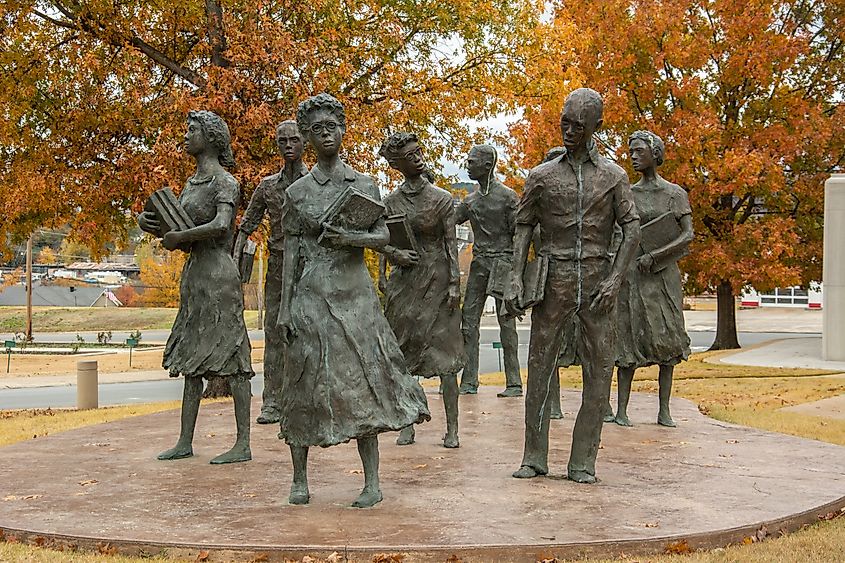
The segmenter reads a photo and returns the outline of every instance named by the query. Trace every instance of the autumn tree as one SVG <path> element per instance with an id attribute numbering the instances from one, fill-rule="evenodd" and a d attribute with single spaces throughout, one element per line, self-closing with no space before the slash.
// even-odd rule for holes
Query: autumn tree
<path id="1" fill-rule="evenodd" d="M 41 264 L 50 265 L 58 263 L 58 256 L 55 250 L 50 247 L 46 246 L 41 248 L 37 255 L 36 260 L 36 264 Z"/>
<path id="2" fill-rule="evenodd" d="M 294 115 L 299 100 L 325 90 L 345 103 L 349 117 L 345 158 L 360 170 L 382 170 L 373 150 L 393 128 L 411 129 L 423 137 L 434 162 L 440 155 L 457 155 L 471 142 L 464 120 L 512 108 L 525 81 L 522 41 L 533 31 L 543 3 L 532 0 L 416 0 L 330 0 L 261 2 L 201 0 L 170 3 L 102 0 L 7 0 L 0 4 L 0 176 L 4 189 L 0 191 L 0 235 L 21 241 L 36 227 L 55 228 L 69 223 L 75 236 L 100 255 L 108 242 L 122 239 L 147 195 L 166 184 L 178 189 L 190 172 L 191 161 L 180 152 L 187 110 L 202 108 L 218 112 L 231 126 L 238 176 L 247 198 L 259 179 L 279 167 L 273 140 L 273 125 Z"/>
<path id="3" fill-rule="evenodd" d="M 179 305 L 181 273 L 186 260 L 186 254 L 180 251 L 167 252 L 163 257 L 152 256 L 143 260 L 139 265 L 141 286 L 143 290 L 136 302 L 144 306 L 157 307 L 175 307 Z"/>
<path id="4" fill-rule="evenodd" d="M 523 121 L 513 128 L 513 145 L 525 167 L 535 166 L 549 147 L 560 144 L 558 121 L 562 101 L 571 89 L 583 85 L 599 90 L 605 101 L 604 130 L 598 137 L 604 151 L 631 171 L 626 155 L 628 135 L 639 128 L 654 131 L 666 141 L 666 161 L 660 173 L 689 190 L 696 233 L 690 255 L 682 263 L 691 290 L 715 290 L 718 298 L 718 321 L 714 349 L 738 348 L 735 314 L 735 296 L 746 284 L 761 289 L 807 283 L 821 278 L 823 199 L 823 183 L 828 174 L 842 164 L 845 142 L 845 63 L 845 3 L 832 1 L 724 0 L 609 0 L 601 3 L 559 2 L 552 23 L 542 26 L 544 34 L 577 34 L 569 55 L 558 58 L 559 84 L 547 65 L 528 69 L 551 87 L 526 107 Z"/>

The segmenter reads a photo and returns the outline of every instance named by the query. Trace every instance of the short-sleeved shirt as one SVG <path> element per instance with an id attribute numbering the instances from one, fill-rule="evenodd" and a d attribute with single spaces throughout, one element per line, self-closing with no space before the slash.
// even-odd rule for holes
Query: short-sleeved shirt
<path id="1" fill-rule="evenodd" d="M 217 215 L 217 205 L 224 204 L 237 208 L 240 194 L 239 185 L 236 179 L 225 171 L 222 175 L 199 181 L 192 178 L 188 180 L 179 197 L 179 202 L 197 226 L 213 221 Z M 234 236 L 234 211 L 233 213 L 232 222 L 225 232 L 218 237 L 196 241 L 191 244 L 195 247 L 231 247 Z"/>
<path id="2" fill-rule="evenodd" d="M 644 185 L 641 181 L 632 187 L 637 210 L 643 225 L 659 217 L 668 211 L 672 212 L 676 220 L 680 221 L 682 217 L 692 213 L 687 193 L 683 188 L 662 178 L 658 177 L 656 185 Z"/>
<path id="3" fill-rule="evenodd" d="M 489 191 L 484 195 L 478 190 L 468 195 L 456 208 L 456 222 L 460 224 L 469 220 L 472 228 L 474 240 L 473 245 L 473 257 L 483 256 L 496 257 L 506 256 L 512 254 L 516 212 L 520 197 L 514 191 L 497 180 L 492 180 L 489 184 Z"/>
<path id="4" fill-rule="evenodd" d="M 621 225 L 639 219 L 628 177 L 623 169 L 600 155 L 593 142 L 590 147 L 588 159 L 581 163 L 575 162 L 567 152 L 536 167 L 530 171 L 517 211 L 516 223 L 540 227 L 540 243 L 539 254 L 562 260 L 605 258 L 609 256 L 615 223 Z"/>
<path id="5" fill-rule="evenodd" d="M 269 216 L 270 224 L 270 237 L 268 243 L 268 249 L 272 252 L 282 252 L 284 248 L 284 232 L 282 222 L 285 195 L 285 191 L 293 182 L 289 181 L 285 168 L 280 172 L 264 178 L 254 192 L 246 211 L 243 216 L 239 226 L 240 231 L 249 234 L 253 233 L 262 220 L 266 211 Z M 293 181 L 298 179 L 308 174 L 308 168 L 300 161 L 294 170 Z"/>

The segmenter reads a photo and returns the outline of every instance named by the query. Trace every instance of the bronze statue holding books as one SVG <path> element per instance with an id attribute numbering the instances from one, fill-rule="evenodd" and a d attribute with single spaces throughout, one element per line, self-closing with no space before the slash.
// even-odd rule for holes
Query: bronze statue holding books
<path id="1" fill-rule="evenodd" d="M 643 176 L 633 187 L 634 198 L 640 219 L 642 236 L 638 256 L 631 265 L 620 290 L 617 313 L 618 323 L 618 351 L 616 360 L 618 384 L 618 409 L 613 421 L 622 426 L 632 426 L 626 411 L 636 368 L 658 364 L 659 368 L 659 412 L 657 421 L 660 425 L 674 427 L 669 408 L 674 366 L 690 356 L 689 338 L 684 325 L 682 283 L 677 261 L 684 256 L 693 237 L 691 210 L 686 190 L 663 179 L 656 170 L 663 162 L 665 150 L 663 141 L 656 134 L 646 131 L 637 131 L 629 137 L 629 152 L 634 169 Z"/>
<path id="2" fill-rule="evenodd" d="M 278 316 L 281 297 L 284 244 L 284 234 L 282 219 L 285 191 L 293 182 L 309 173 L 302 161 L 303 140 L 295 121 L 287 120 L 278 125 L 275 136 L 278 149 L 284 160 L 283 170 L 263 179 L 253 194 L 248 207 L 240 223 L 234 251 L 236 263 L 240 264 L 244 260 L 248 237 L 257 229 L 265 214 L 269 215 L 270 233 L 268 244 L 269 257 L 267 267 L 265 290 L 265 312 L 264 387 L 261 412 L 257 419 L 258 424 L 278 423 L 279 419 L 279 392 L 284 364 L 283 346 L 275 325 Z M 246 259 L 251 262 L 247 253 Z M 243 279 L 244 284 L 249 280 Z"/>
<path id="3" fill-rule="evenodd" d="M 365 485 L 353 507 L 369 507 L 380 502 L 378 433 L 398 430 L 430 419 L 424 391 L 407 371 L 400 347 L 383 314 L 364 260 L 364 248 L 382 249 L 389 240 L 379 193 L 372 178 L 359 173 L 340 160 L 338 155 L 346 128 L 345 110 L 339 101 L 327 94 L 319 94 L 300 103 L 297 114 L 298 129 L 316 151 L 318 161 L 310 173 L 287 188 L 283 222 L 285 231 L 282 297 L 278 320 L 280 337 L 287 346 L 280 402 L 280 436 L 289 445 L 293 464 L 293 480 L 289 500 L 293 504 L 308 504 L 307 461 L 309 446 L 326 447 L 356 440 L 364 471 Z"/>
<path id="4" fill-rule="evenodd" d="M 239 184 L 223 167 L 234 165 L 229 130 L 224 120 L 210 111 L 193 111 L 188 114 L 188 129 L 185 135 L 185 151 L 197 161 L 197 171 L 187 182 L 176 202 L 160 192 L 151 196 L 151 211 L 146 211 L 138 217 L 139 226 L 146 232 L 162 237 L 162 245 L 170 251 L 178 248 L 191 253 L 181 273 L 179 310 L 164 352 L 163 367 L 169 369 L 171 377 L 185 376 L 180 435 L 176 445 L 158 456 L 163 461 L 193 456 L 192 443 L 203 387 L 203 378 L 228 377 L 233 396 L 237 431 L 236 443 L 231 450 L 212 459 L 212 465 L 250 460 L 250 379 L 254 374 L 251 365 L 251 348 L 243 318 L 243 298 L 238 269 L 230 253 L 235 229 L 235 212 L 239 197 Z"/>
<path id="5" fill-rule="evenodd" d="M 479 188 L 467 196 L 456 208 L 456 220 L 458 224 L 470 221 L 473 233 L 472 259 L 465 292 L 462 313 L 462 328 L 467 359 L 461 378 L 460 394 L 476 394 L 478 386 L 479 336 L 481 315 L 488 295 L 494 295 L 504 359 L 506 389 L 498 394 L 499 397 L 517 397 L 523 394 L 518 355 L 518 338 L 515 319 L 506 314 L 503 298 L 506 287 L 510 280 L 516 210 L 520 197 L 496 178 L 495 171 L 498 158 L 496 149 L 490 145 L 478 145 L 471 149 L 467 158 L 467 170 L 470 178 L 479 183 Z"/>
<path id="6" fill-rule="evenodd" d="M 390 166 L 403 174 L 405 182 L 385 198 L 386 209 L 394 224 L 397 235 L 382 251 L 380 263 L 380 287 L 385 295 L 385 315 L 397 338 L 411 374 L 427 378 L 440 376 L 447 424 L 443 445 L 448 448 L 459 448 L 458 427 L 458 394 L 457 373 L 464 367 L 465 359 L 460 322 L 460 289 L 454 209 L 451 193 L 433 185 L 425 176 L 426 167 L 416 135 L 407 133 L 393 133 L 382 145 L 379 152 L 388 162 Z M 400 433 L 397 444 L 406 445 L 414 442 L 414 427 L 410 426 Z M 388 261 L 391 267 L 390 276 L 386 277 Z"/>
<path id="7" fill-rule="evenodd" d="M 524 281 L 528 251 L 535 225 L 540 225 L 540 243 L 535 262 L 539 262 L 546 275 L 537 277 L 544 291 L 533 293 L 542 300 L 532 308 L 525 413 L 525 445 L 521 467 L 513 475 L 517 478 L 531 478 L 548 473 L 548 463 L 551 378 L 557 376 L 557 363 L 563 334 L 574 317 L 579 327 L 578 353 L 582 361 L 582 404 L 576 419 L 567 476 L 576 482 L 595 483 L 595 463 L 601 436 L 604 408 L 609 397 L 614 357 L 615 326 L 613 322 L 617 296 L 625 274 L 639 243 L 639 221 L 628 179 L 625 171 L 599 154 L 592 137 L 602 124 L 603 103 L 599 94 L 592 89 L 580 88 L 571 93 L 566 100 L 561 118 L 561 128 L 565 149 L 562 155 L 531 169 L 517 211 L 514 247 L 514 268 L 508 298 L 511 309 L 524 308 L 527 285 Z M 622 228 L 623 238 L 619 251 L 611 263 L 609 252 L 615 223 Z"/>

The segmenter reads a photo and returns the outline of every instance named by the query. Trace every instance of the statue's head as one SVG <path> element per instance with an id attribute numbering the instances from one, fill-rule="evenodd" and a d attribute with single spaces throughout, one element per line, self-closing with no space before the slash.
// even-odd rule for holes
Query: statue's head
<path id="1" fill-rule="evenodd" d="M 657 135 L 649 131 L 636 131 L 628 139 L 629 152 L 634 170 L 639 172 L 643 172 L 653 167 L 659 167 L 663 163 L 665 151 L 665 145 L 661 138 Z"/>
<path id="2" fill-rule="evenodd" d="M 427 170 L 423 157 L 422 149 L 415 133 L 397 132 L 390 135 L 382 144 L 379 150 L 379 155 L 386 159 L 390 167 L 400 172 L 407 178 L 414 178 L 423 174 Z"/>
<path id="3" fill-rule="evenodd" d="M 594 90 L 587 88 L 579 88 L 572 92 L 566 99 L 560 122 L 562 136 L 564 145 L 568 151 L 574 151 L 587 146 L 595 132 L 600 129 L 603 121 L 603 102 L 601 96 Z"/>
<path id="4" fill-rule="evenodd" d="M 333 156 L 339 152 L 341 145 L 346 123 L 344 107 L 337 99 L 327 93 L 322 93 L 305 100 L 299 104 L 296 121 L 300 134 L 308 140 L 319 154 L 325 156 Z"/>
<path id="5" fill-rule="evenodd" d="M 276 129 L 276 141 L 279 152 L 284 158 L 286 163 L 290 163 L 300 159 L 303 151 L 303 139 L 295 120 L 286 120 L 279 124 Z"/>
<path id="6" fill-rule="evenodd" d="M 188 112 L 188 128 L 184 137 L 185 151 L 194 156 L 210 151 L 214 153 L 222 166 L 233 167 L 235 163 L 231 147 L 231 136 L 228 126 L 222 118 L 211 111 L 202 110 Z"/>
<path id="7" fill-rule="evenodd" d="M 466 164 L 469 177 L 473 180 L 478 182 L 485 178 L 488 181 L 494 177 L 498 156 L 496 149 L 491 145 L 484 144 L 472 146 L 468 154 Z"/>

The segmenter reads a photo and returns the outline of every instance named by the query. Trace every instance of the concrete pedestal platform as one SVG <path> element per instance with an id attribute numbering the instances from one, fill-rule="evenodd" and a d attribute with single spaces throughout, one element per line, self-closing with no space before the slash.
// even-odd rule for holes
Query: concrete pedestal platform
<path id="1" fill-rule="evenodd" d="M 234 443 L 234 423 L 231 404 L 220 403 L 202 407 L 192 459 L 158 462 L 155 455 L 173 444 L 178 433 L 178 411 L 169 411 L 76 430 L 0 449 L 0 529 L 25 541 L 71 544 L 86 548 L 106 543 L 128 553 L 168 551 L 194 558 L 201 548 L 215 557 L 268 555 L 270 560 L 337 553 L 351 561 L 370 561 L 377 553 L 405 553 L 405 561 L 446 561 L 452 554 L 464 561 L 534 561 L 540 558 L 661 552 L 668 543 L 684 540 L 692 547 L 713 547 L 743 540 L 765 525 L 769 533 L 792 529 L 845 506 L 845 448 L 718 422 L 701 415 L 690 401 L 673 400 L 673 416 L 680 427 L 671 429 L 656 426 L 657 397 L 634 393 L 629 410 L 635 428 L 605 425 L 596 485 L 581 485 L 563 479 L 579 392 L 563 391 L 564 420 L 552 422 L 551 477 L 517 481 L 510 475 L 521 463 L 523 399 L 496 399 L 494 389 L 484 387 L 478 396 L 461 396 L 461 449 L 447 450 L 439 444 L 445 430 L 440 396 L 428 394 L 434 421 L 417 428 L 417 445 L 396 447 L 394 434 L 381 436 L 381 478 L 384 501 L 371 510 L 349 509 L 364 480 L 354 443 L 326 449 L 312 448 L 309 462 L 312 499 L 310 506 L 287 505 L 291 468 L 287 447 L 276 438 L 277 426 L 252 427 L 253 462 L 213 467 L 207 462 Z"/>

